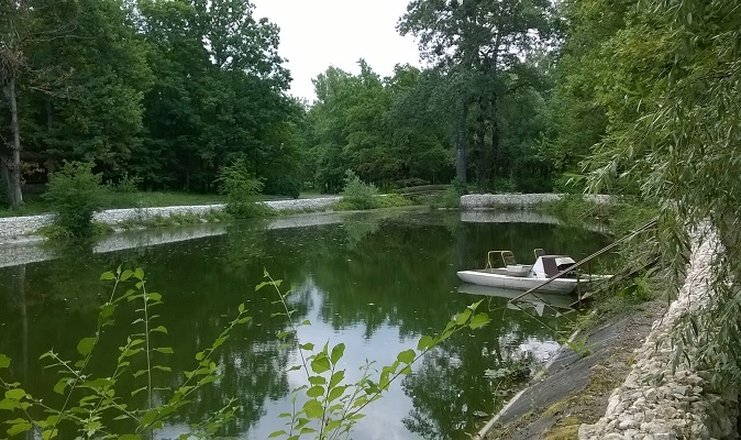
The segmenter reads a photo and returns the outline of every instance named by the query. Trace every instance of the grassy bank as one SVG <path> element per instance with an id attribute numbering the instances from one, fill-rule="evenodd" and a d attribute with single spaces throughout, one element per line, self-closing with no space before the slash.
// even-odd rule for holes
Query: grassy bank
<path id="1" fill-rule="evenodd" d="M 142 191 L 128 193 L 106 192 L 103 196 L 101 205 L 103 209 L 116 209 L 146 207 L 157 207 L 212 204 L 223 203 L 225 199 L 221 194 L 201 194 L 178 192 L 146 192 Z M 42 214 L 52 212 L 49 204 L 41 194 L 25 195 L 25 204 L 21 208 L 15 209 L 0 206 L 0 217 L 10 217 Z"/>
<path id="2" fill-rule="evenodd" d="M 566 224 L 582 226 L 589 224 L 601 223 L 607 227 L 609 232 L 618 237 L 626 235 L 632 231 L 658 216 L 658 208 L 634 198 L 628 197 L 615 197 L 615 202 L 608 204 L 598 204 L 577 194 L 564 196 L 560 201 L 543 204 L 536 209 L 542 212 L 556 216 Z"/>

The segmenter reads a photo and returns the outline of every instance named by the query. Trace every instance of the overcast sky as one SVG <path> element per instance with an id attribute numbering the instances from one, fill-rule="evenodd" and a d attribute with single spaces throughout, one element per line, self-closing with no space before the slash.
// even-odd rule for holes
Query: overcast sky
<path id="1" fill-rule="evenodd" d="M 412 37 L 403 38 L 396 32 L 396 23 L 405 11 L 408 0 L 253 0 L 256 7 L 256 17 L 266 17 L 281 28 L 280 54 L 288 60 L 287 66 L 290 70 L 293 78 L 291 93 L 298 97 L 306 98 L 312 101 L 315 97 L 311 80 L 331 65 L 358 73 L 357 60 L 364 57 L 376 72 L 384 76 L 392 74 L 394 65 L 405 63 L 419 65 L 419 57 L 416 43 Z"/>

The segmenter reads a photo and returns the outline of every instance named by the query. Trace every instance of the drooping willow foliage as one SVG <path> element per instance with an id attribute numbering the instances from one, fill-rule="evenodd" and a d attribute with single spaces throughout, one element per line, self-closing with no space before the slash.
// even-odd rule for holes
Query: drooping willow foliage
<path id="1" fill-rule="evenodd" d="M 599 190 L 617 181 L 637 183 L 640 195 L 659 204 L 662 216 L 659 244 L 665 255 L 672 257 L 679 275 L 684 265 L 690 238 L 686 231 L 706 224 L 719 236 L 722 246 L 712 267 L 714 296 L 706 318 L 686 320 L 677 330 L 684 342 L 693 338 L 699 350 L 689 356 L 693 362 L 714 366 L 716 385 L 737 382 L 741 377 L 741 223 L 741 86 L 741 3 L 722 0 L 639 0 L 626 15 L 626 25 L 605 44 L 612 54 L 609 73 L 605 72 L 601 98 L 610 119 L 607 134 L 595 150 L 595 155 L 589 162 L 592 190 Z"/>

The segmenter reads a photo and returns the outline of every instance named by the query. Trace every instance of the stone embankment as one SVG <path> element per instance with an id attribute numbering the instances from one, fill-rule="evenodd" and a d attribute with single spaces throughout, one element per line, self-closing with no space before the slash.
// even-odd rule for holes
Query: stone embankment
<path id="1" fill-rule="evenodd" d="M 114 227 L 129 221 L 147 221 L 160 217 L 164 218 L 182 215 L 193 215 L 204 216 L 210 213 L 224 210 L 225 205 L 221 204 L 163 207 L 147 208 L 116 209 L 97 212 L 94 217 L 95 221 Z M 0 238 L 10 238 L 33 234 L 41 228 L 49 225 L 54 221 L 54 216 L 50 214 L 31 216 L 0 218 Z M 322 197 L 322 198 L 270 201 L 262 203 L 278 211 L 285 212 L 318 211 L 329 209 L 335 203 L 339 201 L 341 197 Z"/>
<path id="2" fill-rule="evenodd" d="M 696 316 L 701 319 L 703 307 L 707 306 L 712 297 L 712 291 L 710 287 L 711 268 L 720 245 L 717 238 L 711 233 L 696 241 L 692 254 L 685 284 L 663 318 L 655 322 L 653 328 L 643 344 L 634 354 L 635 364 L 623 384 L 612 393 L 605 415 L 595 425 L 582 425 L 579 430 L 579 440 L 614 439 L 637 439 L 641 440 L 684 439 L 737 438 L 738 389 L 727 389 L 724 395 L 717 394 L 710 387 L 705 373 L 694 371 L 684 361 L 672 369 L 675 347 L 672 343 L 671 333 L 676 323 L 685 316 L 699 312 Z M 691 351 L 693 347 L 684 347 Z"/>
<path id="3" fill-rule="evenodd" d="M 461 210 L 482 210 L 504 208 L 513 209 L 527 209 L 545 203 L 553 202 L 561 200 L 565 194 L 539 193 L 541 194 L 473 194 L 461 196 L 460 205 Z M 606 195 L 596 195 L 594 196 L 584 196 L 598 204 L 610 204 L 610 196 Z"/>
<path id="4" fill-rule="evenodd" d="M 128 231 L 109 235 L 103 238 L 93 246 L 92 253 L 101 254 L 128 249 L 141 248 L 222 235 L 228 233 L 226 224 L 208 223 L 175 228 L 159 228 Z M 54 259 L 60 256 L 57 248 L 41 245 L 40 240 L 17 240 L 17 244 L 10 240 L 5 240 L 0 237 L 0 268 L 33 263 Z M 289 229 L 342 223 L 342 215 L 335 213 L 322 213 L 320 214 L 298 214 L 289 216 L 265 219 L 249 226 L 269 230 Z"/>

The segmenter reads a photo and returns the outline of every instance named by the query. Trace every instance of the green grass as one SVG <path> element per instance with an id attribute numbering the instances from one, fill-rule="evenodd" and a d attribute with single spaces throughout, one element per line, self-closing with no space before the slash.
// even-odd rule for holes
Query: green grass
<path id="1" fill-rule="evenodd" d="M 344 211 L 367 210 L 380 209 L 411 206 L 415 205 L 413 201 L 402 195 L 393 193 L 380 196 L 374 196 L 375 202 L 373 208 L 365 209 L 360 209 L 352 203 L 350 203 L 344 199 L 337 202 L 332 208 L 335 211 Z"/>
<path id="2" fill-rule="evenodd" d="M 108 209 L 115 208 L 150 207 L 159 207 L 185 205 L 199 205 L 223 203 L 225 199 L 222 195 L 216 194 L 204 194 L 173 192 L 138 192 L 134 193 L 109 193 L 104 202 L 104 208 Z"/>
<path id="3" fill-rule="evenodd" d="M 160 191 L 150 192 L 141 191 L 133 193 L 119 193 L 111 192 L 107 193 L 103 202 L 103 209 L 116 209 L 146 207 L 159 207 L 187 205 L 200 205 L 225 203 L 225 196 L 218 194 L 204 194 Z M 0 217 L 6 217 L 36 215 L 52 212 L 47 202 L 44 201 L 41 194 L 26 194 L 24 198 L 25 205 L 18 209 L 10 209 L 0 202 Z M 300 199 L 305 199 L 330 196 L 317 193 L 309 193 L 300 194 Z M 276 200 L 287 199 L 287 197 L 266 195 L 259 197 L 264 200 Z"/>
<path id="4" fill-rule="evenodd" d="M 112 192 L 106 193 L 102 205 L 103 209 L 131 208 L 142 207 L 159 207 L 185 205 L 195 205 L 224 203 L 224 196 L 217 194 L 203 194 L 172 192 L 143 192 L 119 193 Z M 0 207 L 0 217 L 6 217 L 32 215 L 47 213 L 51 212 L 48 203 L 44 201 L 40 194 L 31 194 L 24 197 L 25 205 L 18 209 L 12 209 L 5 207 Z"/>

